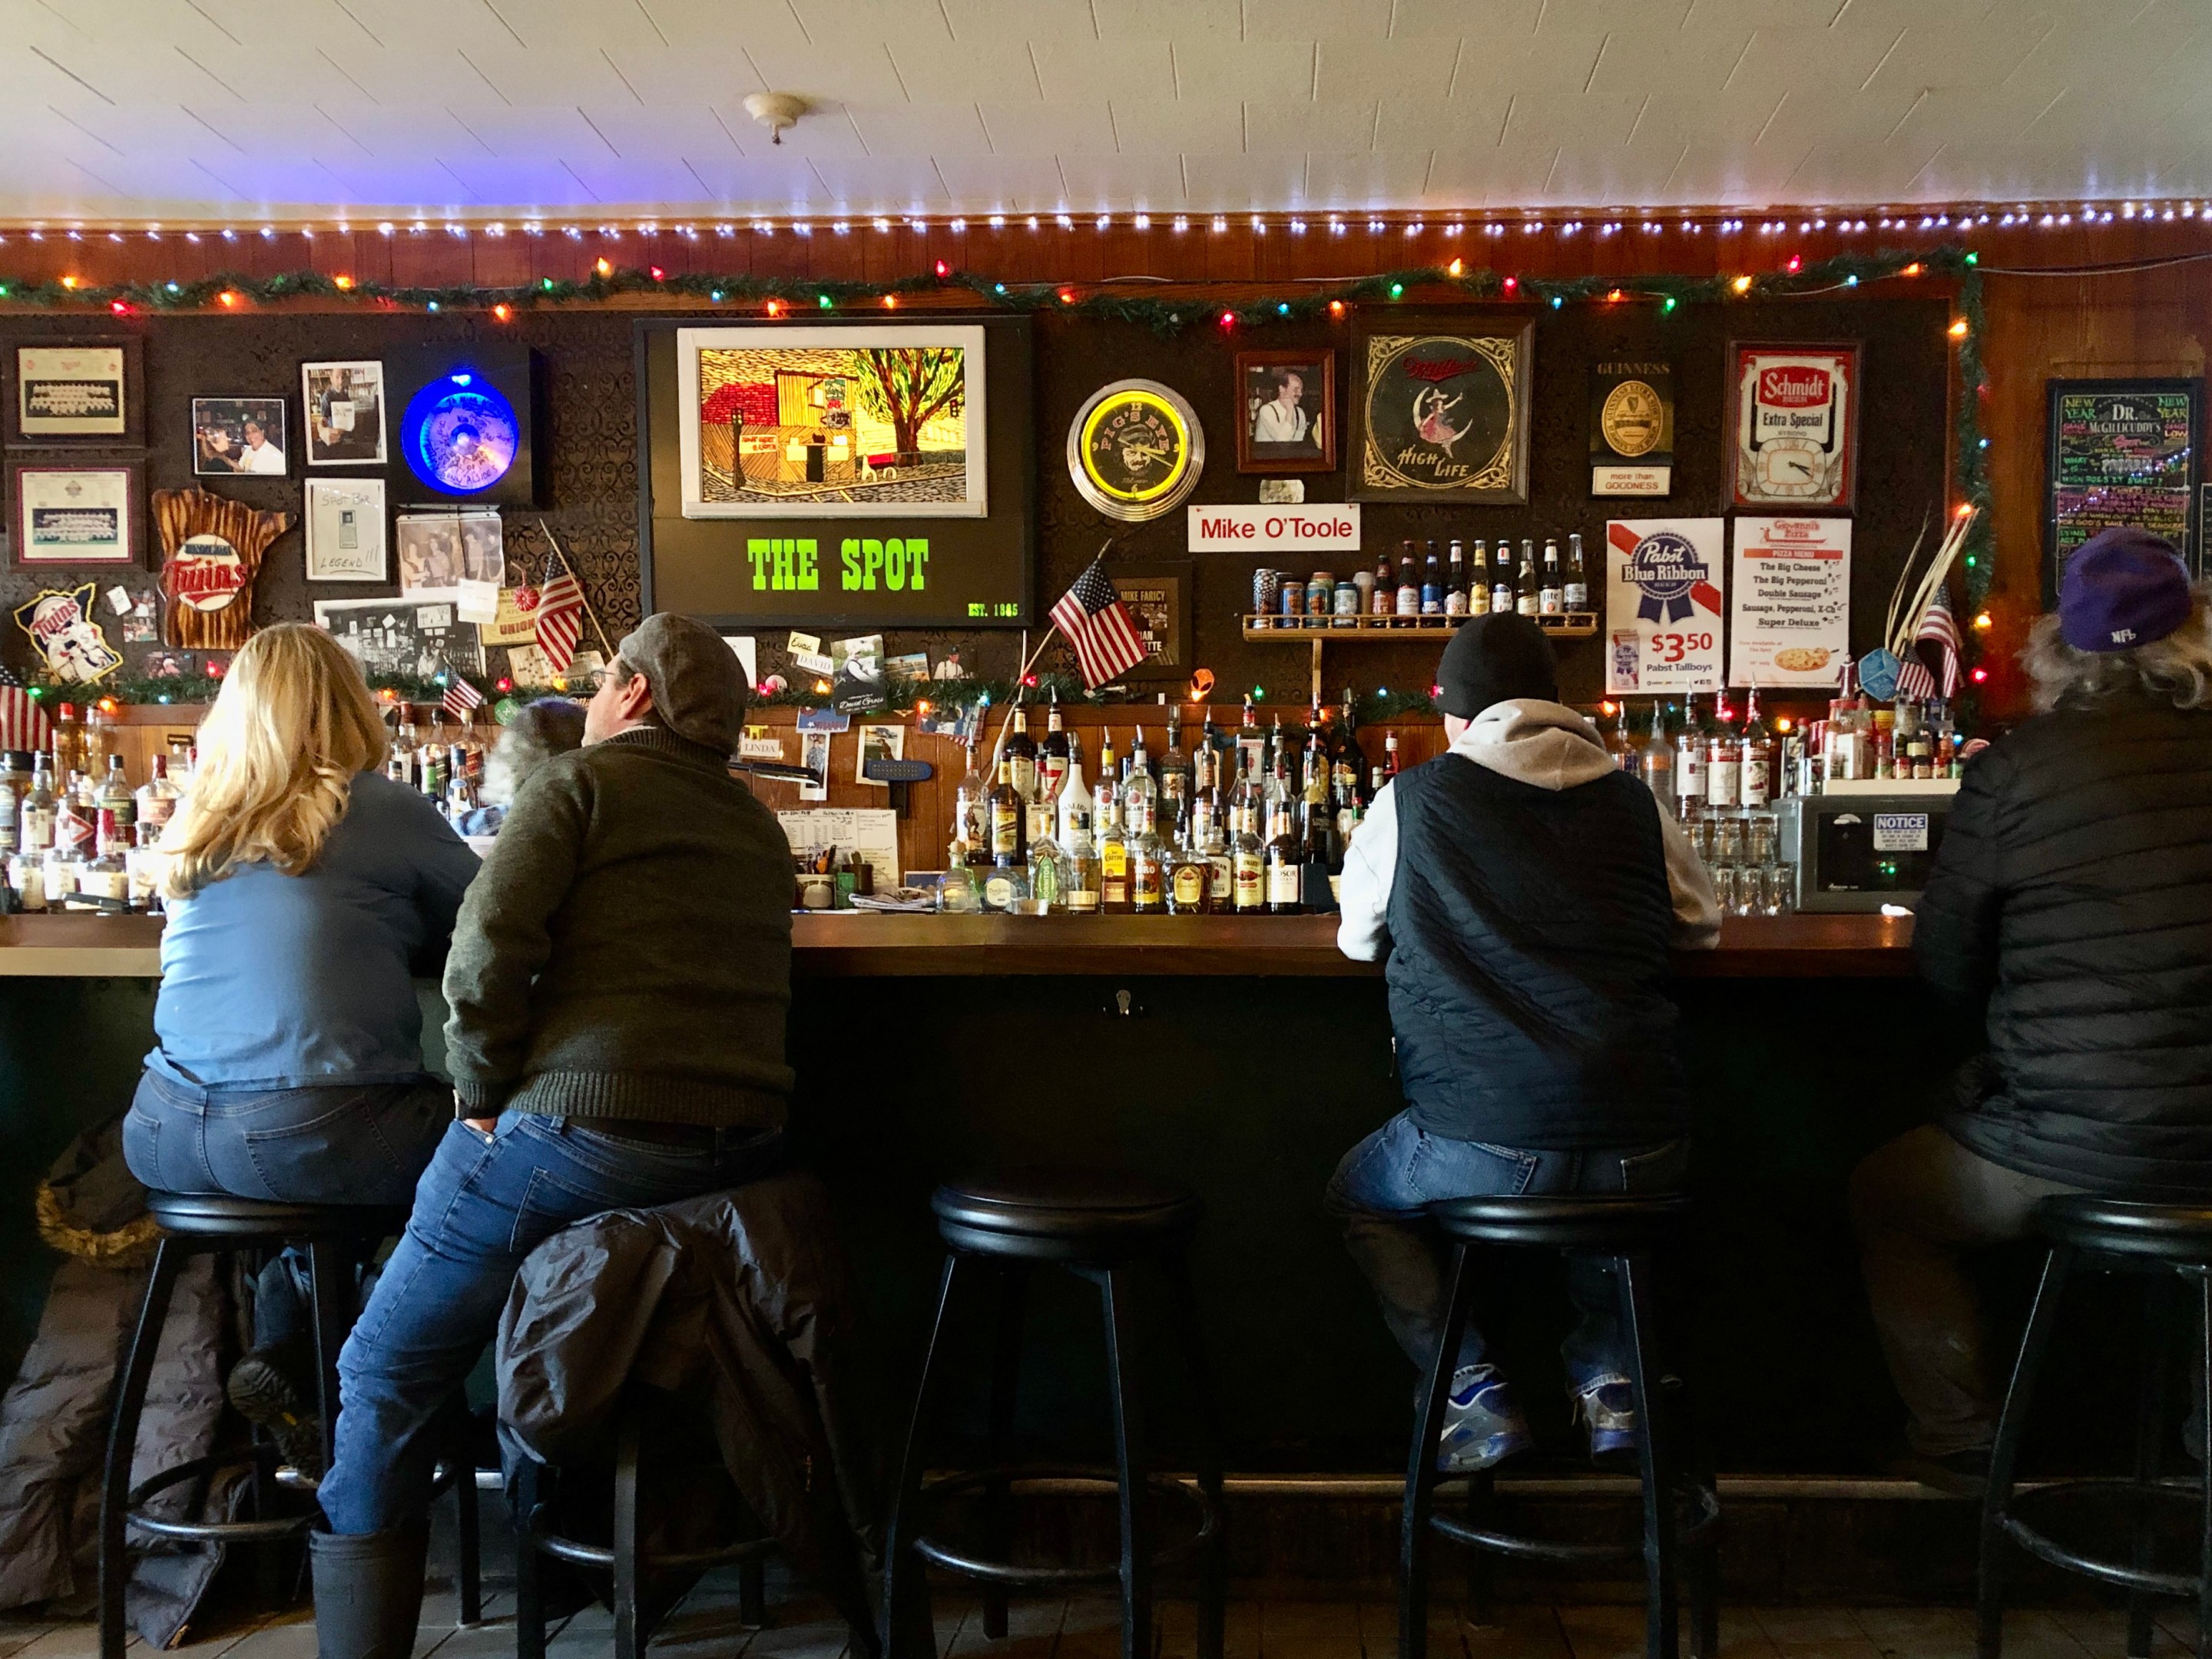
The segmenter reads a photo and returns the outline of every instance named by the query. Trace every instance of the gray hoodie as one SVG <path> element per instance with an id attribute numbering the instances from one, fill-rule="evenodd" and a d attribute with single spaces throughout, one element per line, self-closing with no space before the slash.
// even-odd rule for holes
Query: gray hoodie
<path id="1" fill-rule="evenodd" d="M 1573 708 L 1549 701 L 1522 699 L 1495 703 L 1478 714 L 1450 744 L 1449 752 L 1520 782 L 1557 793 L 1593 781 L 1613 769 L 1614 763 L 1592 723 Z M 1396 807 L 1392 787 L 1385 784 L 1346 848 L 1340 888 L 1340 948 L 1347 957 L 1364 961 L 1382 960 L 1389 952 L 1387 918 L 1397 857 Z M 1721 914 L 1709 876 L 1676 822 L 1661 802 L 1659 816 L 1674 920 L 1676 949 L 1711 949 L 1718 940 Z"/>

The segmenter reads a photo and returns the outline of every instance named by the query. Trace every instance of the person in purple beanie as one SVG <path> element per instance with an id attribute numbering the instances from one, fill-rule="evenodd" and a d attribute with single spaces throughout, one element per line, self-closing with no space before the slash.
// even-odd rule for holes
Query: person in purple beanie
<path id="1" fill-rule="evenodd" d="M 2146 1202 L 2212 1203 L 2212 611 L 2172 544 L 2143 529 L 2117 526 L 2091 538 L 2066 563 L 2057 613 L 2039 618 L 2021 655 L 2039 712 L 1969 762 L 1917 918 L 1915 945 L 1921 977 L 1978 1042 L 1944 1112 L 1866 1158 L 1852 1176 L 1850 1195 L 1872 1309 L 1890 1370 L 1907 1409 L 1906 1453 L 1891 1465 L 1940 1489 L 1972 1497 L 1984 1485 L 1999 1406 L 1979 1310 L 1962 1261 L 1971 1249 L 2029 1237 L 2042 1198 L 2081 1190 Z"/>

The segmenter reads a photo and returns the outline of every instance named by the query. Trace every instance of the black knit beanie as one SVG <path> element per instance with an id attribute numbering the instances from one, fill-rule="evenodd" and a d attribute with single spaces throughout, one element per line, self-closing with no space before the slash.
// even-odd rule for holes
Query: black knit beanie
<path id="1" fill-rule="evenodd" d="M 1515 699 L 1557 700 L 1556 666 L 1552 643 L 1536 623 L 1518 614 L 1494 613 L 1471 619 L 1461 626 L 1444 650 L 1437 673 L 1439 705 L 1444 713 L 1471 720 L 1495 703 Z"/>

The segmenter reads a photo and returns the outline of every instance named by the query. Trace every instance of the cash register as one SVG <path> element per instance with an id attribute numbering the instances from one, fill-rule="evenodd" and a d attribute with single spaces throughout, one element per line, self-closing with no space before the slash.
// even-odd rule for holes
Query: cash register
<path id="1" fill-rule="evenodd" d="M 1780 856 L 1796 868 L 1796 908 L 1804 913 L 1879 913 L 1886 907 L 1916 908 L 1936 858 L 1958 787 L 1957 779 L 1904 780 L 1832 781 L 1822 793 L 1788 797 L 1776 803 Z"/>

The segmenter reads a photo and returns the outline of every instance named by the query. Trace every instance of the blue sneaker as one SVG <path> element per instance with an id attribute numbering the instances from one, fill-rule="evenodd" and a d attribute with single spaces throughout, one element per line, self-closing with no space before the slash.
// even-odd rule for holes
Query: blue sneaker
<path id="1" fill-rule="evenodd" d="M 1633 1391 L 1628 1380 L 1617 1376 L 1606 1376 L 1581 1391 L 1576 1398 L 1576 1415 L 1589 1426 L 1592 1462 L 1636 1455 L 1638 1449 L 1640 1436 L 1633 1404 Z"/>
<path id="2" fill-rule="evenodd" d="M 1490 1364 L 1462 1367 L 1453 1375 L 1443 1429 L 1440 1432 L 1437 1468 L 1447 1475 L 1466 1475 L 1485 1470 L 1534 1444 L 1531 1433 L 1507 1383 Z"/>

